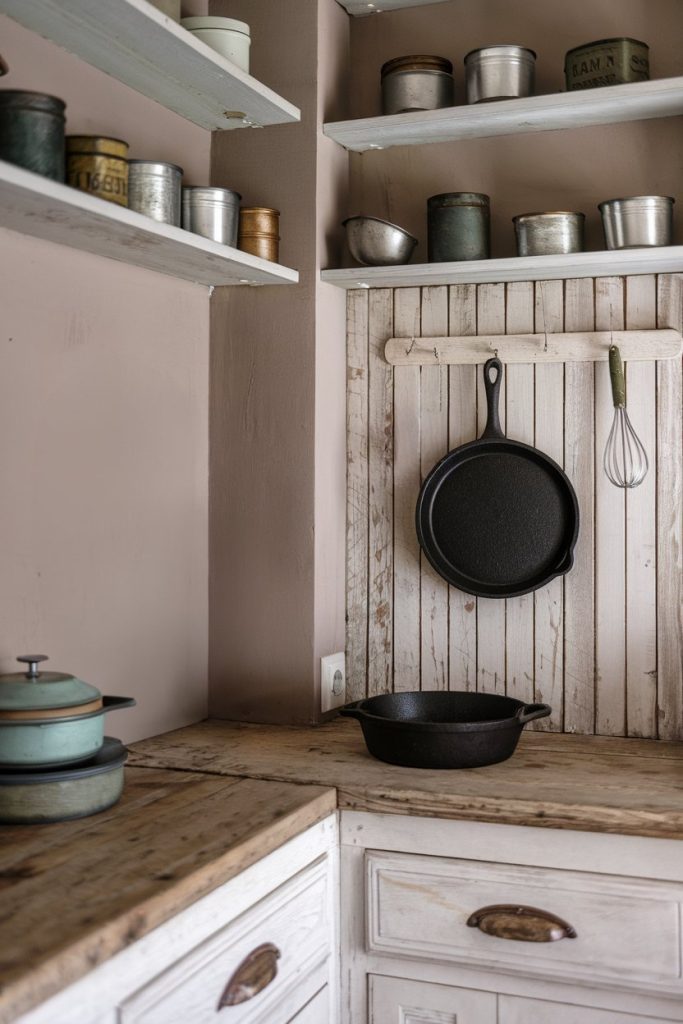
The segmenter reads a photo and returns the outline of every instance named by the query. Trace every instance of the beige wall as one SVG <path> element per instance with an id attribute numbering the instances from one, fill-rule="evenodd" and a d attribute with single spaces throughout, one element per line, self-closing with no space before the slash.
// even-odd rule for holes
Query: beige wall
<path id="1" fill-rule="evenodd" d="M 138 708 L 107 719 L 107 732 L 131 740 L 198 720 L 206 714 L 207 693 L 208 291 L 202 287 L 7 232 L 0 233 L 0 291 L 3 329 L 0 338 L 0 535 L 2 542 L 0 585 L 0 671 L 14 671 L 14 655 L 37 651 L 50 655 L 52 667 L 73 672 L 109 693 L 136 696 Z M 209 135 L 3 18 L 2 51 L 12 70 L 2 86 L 49 91 L 67 100 L 68 131 L 110 133 L 130 141 L 133 156 L 153 155 L 182 164 L 193 181 L 208 178 Z"/>

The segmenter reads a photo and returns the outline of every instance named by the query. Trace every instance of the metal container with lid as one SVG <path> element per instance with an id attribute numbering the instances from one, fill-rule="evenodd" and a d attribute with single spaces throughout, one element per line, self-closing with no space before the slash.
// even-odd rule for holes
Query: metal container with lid
<path id="1" fill-rule="evenodd" d="M 235 247 L 238 238 L 240 194 L 230 189 L 214 187 L 187 187 L 183 189 L 182 208 L 182 225 L 185 229 L 224 244 Z"/>
<path id="2" fill-rule="evenodd" d="M 103 743 L 104 714 L 108 711 L 132 706 L 136 703 L 132 698 L 103 696 L 97 688 L 68 673 L 39 671 L 39 664 L 48 659 L 43 655 L 25 655 L 16 659 L 28 666 L 27 671 L 0 675 L 0 767 L 49 767 L 76 763 L 93 756 Z"/>
<path id="3" fill-rule="evenodd" d="M 67 182 L 70 186 L 123 206 L 127 206 L 128 168 L 127 156 L 129 147 L 127 143 L 119 139 L 95 136 L 76 135 L 66 137 Z"/>
<path id="4" fill-rule="evenodd" d="M 454 101 L 454 87 L 451 62 L 445 58 L 428 55 L 410 55 L 395 58 L 385 63 L 381 69 L 382 113 L 386 115 L 413 111 L 437 109 L 452 106 Z"/>
<path id="5" fill-rule="evenodd" d="M 673 197 L 645 195 L 614 199 L 602 202 L 598 206 L 601 214 L 607 250 L 671 245 L 673 236 L 673 207 L 675 201 Z"/>
<path id="6" fill-rule="evenodd" d="M 565 56 L 565 72 L 566 86 L 569 91 L 649 80 L 649 46 L 641 41 L 626 37 L 617 37 L 598 40 L 570 49 Z"/>
<path id="7" fill-rule="evenodd" d="M 521 214 L 513 218 L 517 244 L 517 254 L 522 257 L 540 255 L 566 254 L 583 251 L 583 240 L 585 216 L 580 212 L 553 211 L 547 212 Z"/>
<path id="8" fill-rule="evenodd" d="M 219 16 L 193 16 L 180 19 L 181 25 L 200 41 L 223 56 L 245 72 L 249 72 L 249 54 L 251 41 L 250 34 L 250 27 L 247 23 L 231 18 Z"/>
<path id="9" fill-rule="evenodd" d="M 65 103 L 61 99 L 41 93 L 21 90 L 0 90 L 0 159 L 63 183 L 65 176 L 64 147 Z"/>
<path id="10" fill-rule="evenodd" d="M 182 176 L 184 171 L 179 166 L 166 162 L 137 159 L 131 159 L 128 163 L 128 207 L 159 222 L 180 226 L 181 221 Z"/>
<path id="11" fill-rule="evenodd" d="M 490 257 L 490 200 L 488 195 L 469 192 L 455 192 L 435 195 L 428 199 L 428 262 L 444 262 L 485 259 Z"/>
<path id="12" fill-rule="evenodd" d="M 536 53 L 529 48 L 517 45 L 500 44 L 483 47 L 469 52 L 464 58 L 468 104 L 529 96 L 533 95 Z"/>
<path id="13" fill-rule="evenodd" d="M 273 208 L 257 207 L 242 207 L 239 212 L 238 249 L 268 260 L 277 262 L 279 254 L 279 211 Z"/>

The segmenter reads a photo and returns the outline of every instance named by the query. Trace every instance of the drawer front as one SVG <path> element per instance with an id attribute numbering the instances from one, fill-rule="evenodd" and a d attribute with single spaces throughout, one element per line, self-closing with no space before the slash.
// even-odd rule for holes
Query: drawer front
<path id="1" fill-rule="evenodd" d="M 582 1006 L 572 1006 L 535 999 L 501 996 L 499 1000 L 499 1011 L 498 1024 L 563 1024 L 672 1024 L 661 1018 L 612 1011 Z"/>
<path id="2" fill-rule="evenodd" d="M 221 1024 L 243 1024 L 267 1020 L 269 1024 L 286 1024 L 296 1009 L 320 987 L 321 980 L 297 1002 L 296 996 L 300 987 L 305 990 L 310 977 L 318 973 L 331 951 L 330 890 L 328 862 L 326 858 L 302 872 L 160 974 L 120 1006 L 120 1024 L 202 1024 L 216 1021 L 219 1007 L 229 982 L 241 967 L 240 978 L 260 990 L 249 999 L 220 1009 Z M 226 918 L 231 910 L 226 906 Z"/>
<path id="3" fill-rule="evenodd" d="M 389 977 L 371 975 L 368 979 L 369 991 L 369 1024 L 471 1024 L 497 1024 L 497 998 L 495 994 L 442 985 Z"/>
<path id="4" fill-rule="evenodd" d="M 580 872 L 532 868 L 426 856 L 368 851 L 366 855 L 367 944 L 370 951 L 413 958 L 464 962 L 502 969 L 549 973 L 556 977 L 617 980 L 622 984 L 657 983 L 678 989 L 681 976 L 679 916 L 683 892 L 678 885 Z M 500 937 L 467 925 L 473 912 L 492 905 L 526 906 L 560 917 L 575 929 L 577 937 L 543 942 Z"/>
<path id="5" fill-rule="evenodd" d="M 332 1020 L 329 990 L 328 985 L 321 990 L 290 1020 L 289 1024 L 328 1024 Z"/>

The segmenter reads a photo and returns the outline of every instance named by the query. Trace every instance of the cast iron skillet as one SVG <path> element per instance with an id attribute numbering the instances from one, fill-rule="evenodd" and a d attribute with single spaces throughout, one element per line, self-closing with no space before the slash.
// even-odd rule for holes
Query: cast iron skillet
<path id="1" fill-rule="evenodd" d="M 563 470 L 547 455 L 529 445 L 507 439 L 500 428 L 498 406 L 503 364 L 497 359 L 489 359 L 483 368 L 488 410 L 487 424 L 481 438 L 452 450 L 433 468 L 422 485 L 416 508 L 416 526 L 419 544 L 435 570 L 451 585 L 476 596 L 494 598 L 514 597 L 537 589 L 571 569 L 579 522 L 579 507 L 574 488 Z"/>
<path id="2" fill-rule="evenodd" d="M 339 713 L 359 720 L 369 753 L 379 759 L 394 764 L 419 768 L 472 768 L 507 760 L 514 751 L 524 726 L 527 722 L 550 715 L 551 707 L 546 704 L 529 704 L 501 695 L 460 691 L 408 691 L 381 695 L 347 704 Z"/>

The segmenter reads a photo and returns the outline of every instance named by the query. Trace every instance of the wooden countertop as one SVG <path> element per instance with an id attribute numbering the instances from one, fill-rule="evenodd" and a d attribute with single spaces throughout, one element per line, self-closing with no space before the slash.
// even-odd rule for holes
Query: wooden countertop
<path id="1" fill-rule="evenodd" d="M 285 842 L 332 812 L 336 806 L 334 789 L 166 770 L 126 767 L 124 793 L 119 803 L 102 814 L 62 824 L 0 827 L 0 888 L 3 892 L 0 919 L 0 1024 L 6 1024 L 52 995 Z"/>
<path id="2" fill-rule="evenodd" d="M 339 807 L 357 810 L 683 839 L 683 744 L 644 740 L 578 736 L 526 730 L 513 757 L 500 764 L 477 769 L 442 771 L 394 767 L 369 756 L 358 723 L 340 719 L 316 728 L 242 725 L 212 720 L 138 743 L 132 748 L 131 759 L 134 764 L 336 787 Z"/>

